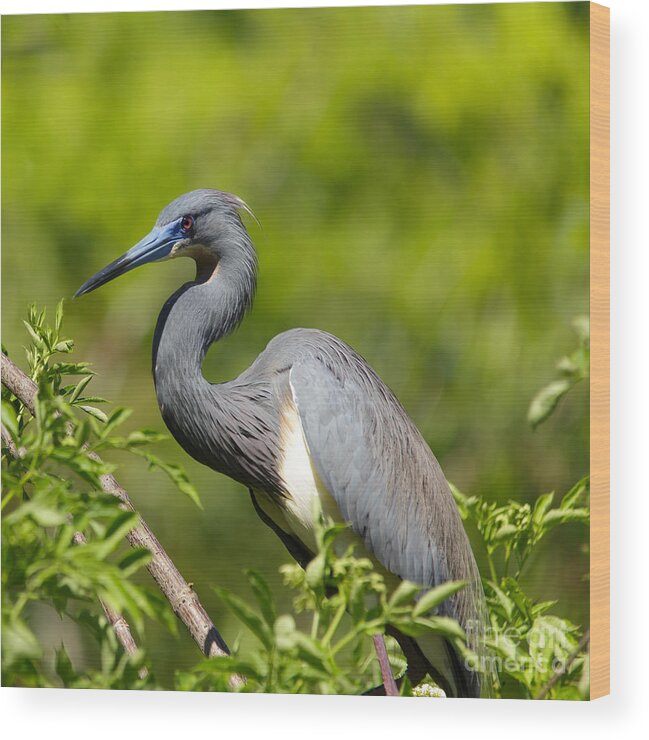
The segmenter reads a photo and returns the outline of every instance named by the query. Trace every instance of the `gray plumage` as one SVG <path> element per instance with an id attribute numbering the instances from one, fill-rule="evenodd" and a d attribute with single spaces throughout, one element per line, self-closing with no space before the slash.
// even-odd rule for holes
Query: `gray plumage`
<path id="1" fill-rule="evenodd" d="M 293 556 L 304 564 L 312 554 L 308 543 L 281 518 L 296 495 L 285 479 L 287 413 L 296 410 L 311 467 L 370 554 L 391 574 L 430 587 L 453 579 L 468 581 L 469 585 L 443 604 L 439 612 L 457 619 L 473 638 L 485 623 L 484 597 L 476 564 L 448 485 L 433 453 L 395 396 L 360 355 L 337 337 L 315 329 L 296 329 L 279 334 L 237 379 L 212 385 L 202 375 L 201 366 L 208 347 L 235 329 L 253 302 L 258 259 L 238 212 L 247 206 L 235 196 L 213 190 L 198 190 L 182 196 L 162 210 L 152 234 L 85 284 L 77 294 L 85 293 L 144 261 L 186 255 L 196 260 L 197 277 L 170 296 L 159 317 L 154 337 L 153 366 L 157 397 L 164 420 L 176 440 L 193 458 L 249 487 L 257 513 L 280 537 Z M 450 645 L 441 643 L 439 662 L 451 667 L 451 677 L 436 665 L 437 656 L 424 655 L 413 639 L 398 635 L 416 681 L 428 671 L 442 683 L 448 694 L 477 697 L 480 693 L 479 674 L 464 667 Z"/>

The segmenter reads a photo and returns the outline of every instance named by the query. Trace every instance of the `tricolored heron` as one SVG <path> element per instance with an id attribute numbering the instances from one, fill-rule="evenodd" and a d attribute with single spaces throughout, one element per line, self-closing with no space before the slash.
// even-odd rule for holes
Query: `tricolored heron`
<path id="1" fill-rule="evenodd" d="M 232 381 L 212 385 L 202 376 L 202 362 L 210 345 L 234 331 L 252 304 L 257 278 L 257 256 L 239 212 L 248 208 L 239 197 L 209 188 L 183 194 L 163 209 L 151 233 L 89 280 L 75 294 L 82 295 L 145 263 L 183 256 L 191 257 L 196 263 L 196 279 L 180 287 L 166 302 L 158 319 L 153 344 L 153 369 L 157 398 L 164 421 L 179 444 L 196 460 L 248 487 L 255 510 L 301 564 L 307 564 L 315 550 L 313 527 L 314 498 L 326 515 L 351 525 L 350 534 L 393 584 L 402 578 L 430 588 L 450 580 L 466 580 L 468 585 L 440 606 L 440 613 L 456 618 L 473 639 L 484 626 L 484 597 L 476 563 L 447 482 L 433 453 L 395 396 L 363 358 L 337 337 L 320 330 L 297 328 L 276 336 L 246 371 Z M 418 640 L 396 633 L 407 660 L 409 676 L 416 683 L 428 672 L 450 696 L 479 696 L 481 679 L 444 638 L 432 634 Z"/>

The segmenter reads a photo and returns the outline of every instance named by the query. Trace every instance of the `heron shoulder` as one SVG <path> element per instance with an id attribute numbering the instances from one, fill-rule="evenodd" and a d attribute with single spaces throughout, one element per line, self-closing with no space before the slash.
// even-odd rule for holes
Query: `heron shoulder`
<path id="1" fill-rule="evenodd" d="M 363 357 L 347 343 L 338 337 L 321 329 L 309 328 L 293 328 L 277 335 L 270 341 L 262 354 L 258 357 L 258 361 L 264 365 L 270 365 L 276 370 L 289 370 L 293 365 L 313 360 L 315 368 L 321 367 L 327 369 L 342 382 L 354 379 L 361 382 L 369 391 L 373 386 L 386 395 L 392 395 L 380 378 Z"/>
<path id="2" fill-rule="evenodd" d="M 290 329 L 280 333 L 271 339 L 267 346 L 265 351 L 269 351 L 273 353 L 280 352 L 288 352 L 295 353 L 299 355 L 327 347 L 333 343 L 337 343 L 344 344 L 344 342 L 328 332 L 315 328 L 308 328 L 300 327 Z"/>

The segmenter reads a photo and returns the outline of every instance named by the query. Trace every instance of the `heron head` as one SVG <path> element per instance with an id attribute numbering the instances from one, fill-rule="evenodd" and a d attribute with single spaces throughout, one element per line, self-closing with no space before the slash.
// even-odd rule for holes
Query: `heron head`
<path id="1" fill-rule="evenodd" d="M 248 241 L 247 234 L 239 216 L 239 211 L 243 210 L 254 216 L 244 201 L 232 194 L 212 189 L 201 189 L 184 194 L 173 201 L 162 210 L 152 231 L 125 253 L 101 270 L 82 285 L 75 294 L 75 298 L 85 294 L 143 264 L 162 261 L 180 256 L 188 256 L 194 258 L 199 266 L 203 263 L 217 264 L 227 251 L 235 249 L 243 237 Z"/>

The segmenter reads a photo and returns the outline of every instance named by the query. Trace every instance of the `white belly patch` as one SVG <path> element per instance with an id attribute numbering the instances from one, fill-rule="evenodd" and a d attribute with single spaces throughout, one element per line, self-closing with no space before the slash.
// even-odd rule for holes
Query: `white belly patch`
<path id="1" fill-rule="evenodd" d="M 333 496 L 322 481 L 313 464 L 295 403 L 291 399 L 284 409 L 281 424 L 281 443 L 282 459 L 279 470 L 288 495 L 281 508 L 267 495 L 260 491 L 256 498 L 263 511 L 283 530 L 297 537 L 312 553 L 317 551 L 314 524 L 315 518 L 321 512 L 335 523 L 350 524 L 343 517 Z M 363 539 L 349 526 L 336 540 L 336 551 L 341 555 L 352 544 L 356 557 L 370 557 L 376 570 L 382 574 L 389 589 L 394 588 L 401 580 L 386 569 L 365 547 Z"/>
<path id="2" fill-rule="evenodd" d="M 291 530 L 313 553 L 316 549 L 314 530 L 314 517 L 320 512 L 336 522 L 343 522 L 339 509 L 333 497 L 324 484 L 313 466 L 297 409 L 292 399 L 284 409 L 281 425 L 281 439 L 282 459 L 280 467 L 280 474 L 289 495 L 284 510 L 284 515 Z"/>

